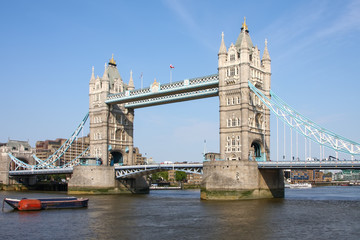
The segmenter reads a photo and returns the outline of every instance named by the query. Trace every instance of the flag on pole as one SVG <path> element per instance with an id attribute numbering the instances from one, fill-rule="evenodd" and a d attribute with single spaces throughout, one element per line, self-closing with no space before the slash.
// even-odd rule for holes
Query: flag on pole
<path id="1" fill-rule="evenodd" d="M 175 67 L 171 64 L 170 63 L 170 68 L 173 69 Z"/>
<path id="2" fill-rule="evenodd" d="M 141 90 L 143 87 L 143 73 L 142 71 L 140 76 L 141 82 Z"/>

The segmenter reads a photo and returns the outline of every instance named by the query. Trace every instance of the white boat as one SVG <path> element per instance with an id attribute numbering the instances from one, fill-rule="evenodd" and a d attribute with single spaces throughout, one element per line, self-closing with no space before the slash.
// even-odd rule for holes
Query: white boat
<path id="1" fill-rule="evenodd" d="M 294 184 L 290 184 L 290 188 L 312 188 L 312 185 L 309 183 L 298 183 Z"/>

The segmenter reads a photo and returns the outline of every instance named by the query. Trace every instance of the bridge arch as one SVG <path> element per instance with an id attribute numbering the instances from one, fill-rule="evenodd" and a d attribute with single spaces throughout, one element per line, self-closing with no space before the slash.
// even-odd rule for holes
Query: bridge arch
<path id="1" fill-rule="evenodd" d="M 111 158 L 110 163 L 111 166 L 115 166 L 113 165 L 115 164 L 123 165 L 123 154 L 121 150 L 115 149 L 110 151 Z"/>
<path id="2" fill-rule="evenodd" d="M 264 154 L 263 145 L 261 141 L 259 140 L 254 140 L 251 144 L 252 151 L 250 152 L 252 153 L 251 156 L 252 159 L 250 160 L 262 161 L 264 158 Z"/>

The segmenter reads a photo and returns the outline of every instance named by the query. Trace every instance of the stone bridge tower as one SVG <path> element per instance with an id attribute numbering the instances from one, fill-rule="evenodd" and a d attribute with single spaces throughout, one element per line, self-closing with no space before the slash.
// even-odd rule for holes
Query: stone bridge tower
<path id="1" fill-rule="evenodd" d="M 270 114 L 269 110 L 248 87 L 248 81 L 251 81 L 256 87 L 260 89 L 269 97 L 271 77 L 271 68 L 270 57 L 267 48 L 267 43 L 265 39 L 265 48 L 261 59 L 260 52 L 257 46 L 253 46 L 249 33 L 248 28 L 244 20 L 241 31 L 235 44 L 231 44 L 227 51 L 224 41 L 224 36 L 222 33 L 222 39 L 218 55 L 220 118 L 220 150 L 221 158 L 225 160 L 251 160 L 264 161 L 269 160 L 270 154 Z"/>
<path id="2" fill-rule="evenodd" d="M 134 89 L 134 83 L 132 77 L 132 73 L 130 73 L 129 85 L 124 83 L 120 75 L 114 58 L 112 57 L 107 66 L 105 63 L 105 69 L 102 78 L 98 77 L 95 78 L 94 69 L 93 70 L 89 85 L 89 107 L 90 129 L 90 156 L 101 158 L 103 165 L 112 165 L 118 163 L 128 165 L 133 165 L 133 133 L 134 109 L 127 109 L 121 104 L 107 105 L 105 101 L 108 95 Z"/>
<path id="3" fill-rule="evenodd" d="M 223 33 L 218 56 L 220 123 L 220 161 L 204 162 L 204 174 L 200 198 L 210 200 L 215 199 L 226 200 L 283 197 L 284 193 L 283 177 L 281 170 L 262 170 L 258 169 L 257 161 L 270 161 L 270 112 L 260 100 L 250 89 L 248 84 L 249 80 L 258 88 L 263 91 L 266 96 L 270 98 L 271 73 L 271 62 L 267 47 L 267 43 L 265 39 L 265 46 L 262 57 L 257 46 L 253 46 L 245 20 L 235 45 L 231 44 L 228 50 L 225 45 Z"/>

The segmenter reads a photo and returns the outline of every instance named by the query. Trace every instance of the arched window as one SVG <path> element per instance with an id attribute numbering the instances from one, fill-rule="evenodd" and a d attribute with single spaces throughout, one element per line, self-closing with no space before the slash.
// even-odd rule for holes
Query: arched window
<path id="1" fill-rule="evenodd" d="M 121 140 L 121 134 L 122 130 L 121 129 L 117 129 L 119 130 L 116 130 L 115 139 L 117 140 Z"/>
<path id="2" fill-rule="evenodd" d="M 254 153 L 255 157 L 261 157 L 261 148 L 259 144 L 260 143 L 254 142 L 253 142 L 251 146 L 252 147 L 254 148 Z"/>
<path id="3" fill-rule="evenodd" d="M 262 114 L 258 113 L 257 113 L 255 117 L 255 125 L 257 128 L 261 128 L 262 126 Z"/>
<path id="4" fill-rule="evenodd" d="M 121 140 L 124 141 L 126 140 L 126 136 L 125 131 L 122 131 L 122 136 Z"/>

